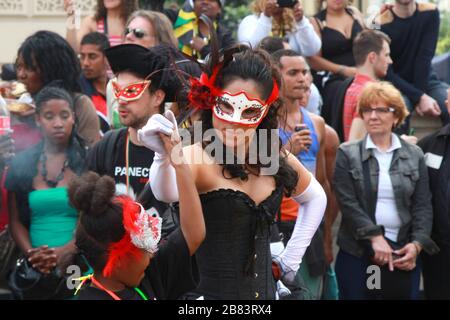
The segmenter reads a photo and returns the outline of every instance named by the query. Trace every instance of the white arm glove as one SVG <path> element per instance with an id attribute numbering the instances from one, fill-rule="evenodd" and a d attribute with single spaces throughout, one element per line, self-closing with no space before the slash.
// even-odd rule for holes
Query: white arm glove
<path id="1" fill-rule="evenodd" d="M 322 187 L 315 178 L 311 175 L 311 181 L 309 185 L 303 193 L 291 198 L 301 205 L 298 214 L 294 230 L 290 239 L 286 246 L 285 250 L 275 259 L 281 267 L 283 272 L 282 279 L 289 283 L 293 281 L 298 270 L 304 254 L 321 222 L 327 205 L 327 200 L 326 195 Z"/>
<path id="2" fill-rule="evenodd" d="M 297 23 L 297 30 L 288 36 L 289 40 L 289 44 L 293 50 L 298 52 L 304 56 L 308 57 L 316 55 L 320 51 L 322 44 L 320 37 L 317 34 L 308 18 L 303 17 L 301 21 Z"/>
<path id="3" fill-rule="evenodd" d="M 159 133 L 163 133 L 171 137 L 174 132 L 178 136 L 178 131 L 176 119 L 173 113 L 170 110 L 165 112 L 165 117 L 160 114 L 156 114 L 151 117 L 143 128 L 138 130 L 138 140 L 148 148 L 154 151 L 155 153 L 154 159 L 150 169 L 150 185 L 154 195 L 157 200 L 169 203 L 178 201 L 179 197 L 177 187 L 175 170 L 170 161 L 170 156 L 166 152 L 163 144 L 159 135 Z"/>

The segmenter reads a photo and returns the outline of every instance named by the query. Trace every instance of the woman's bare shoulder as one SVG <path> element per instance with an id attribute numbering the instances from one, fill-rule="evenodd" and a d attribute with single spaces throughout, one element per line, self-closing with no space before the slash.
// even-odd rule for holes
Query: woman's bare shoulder
<path id="1" fill-rule="evenodd" d="M 213 160 L 205 151 L 200 141 L 196 143 L 183 147 L 183 153 L 186 160 L 190 165 L 195 165 L 212 164 Z"/>

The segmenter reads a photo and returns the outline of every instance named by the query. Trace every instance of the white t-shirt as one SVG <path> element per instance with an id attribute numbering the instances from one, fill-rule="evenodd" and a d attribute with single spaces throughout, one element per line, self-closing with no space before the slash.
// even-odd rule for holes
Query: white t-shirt
<path id="1" fill-rule="evenodd" d="M 394 151 L 402 147 L 399 138 L 394 134 L 392 134 L 392 145 L 388 150 L 382 151 L 375 145 L 369 135 L 366 144 L 366 149 L 373 149 L 373 153 L 379 164 L 379 173 L 378 190 L 375 216 L 377 225 L 383 225 L 385 229 L 385 237 L 396 243 L 399 231 L 402 224 L 396 205 L 395 197 L 389 173 L 390 168 Z"/>
<path id="2" fill-rule="evenodd" d="M 271 35 L 272 29 L 272 17 L 267 17 L 262 12 L 259 16 L 254 14 L 246 17 L 240 23 L 238 30 L 238 42 L 245 44 L 249 44 L 254 48 L 258 45 L 261 40 L 266 37 Z M 317 54 L 321 48 L 321 40 L 314 30 L 314 29 L 308 18 L 304 17 L 296 24 L 296 31 L 287 35 L 291 48 L 304 56 L 313 56 Z"/>

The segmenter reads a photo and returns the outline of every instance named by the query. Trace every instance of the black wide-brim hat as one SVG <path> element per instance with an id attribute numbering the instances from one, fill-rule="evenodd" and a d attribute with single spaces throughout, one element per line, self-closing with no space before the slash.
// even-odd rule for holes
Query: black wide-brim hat
<path id="1" fill-rule="evenodd" d="M 139 45 L 133 44 L 124 44 L 105 49 L 105 54 L 112 70 L 116 75 L 122 72 L 130 72 L 144 79 L 150 76 L 148 79 L 152 81 L 151 88 L 163 90 L 166 95 L 165 102 L 171 102 L 176 101 L 176 93 L 182 85 L 177 76 L 175 68 L 173 67 L 176 55 L 176 50 L 164 44 L 159 45 L 148 49 Z"/>

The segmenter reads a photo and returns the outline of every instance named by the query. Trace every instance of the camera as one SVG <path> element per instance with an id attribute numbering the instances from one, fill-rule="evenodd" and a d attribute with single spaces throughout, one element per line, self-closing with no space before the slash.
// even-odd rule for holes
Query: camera
<path id="1" fill-rule="evenodd" d="M 290 8 L 294 7 L 297 4 L 298 0 L 277 0 L 277 3 L 280 8 Z"/>

